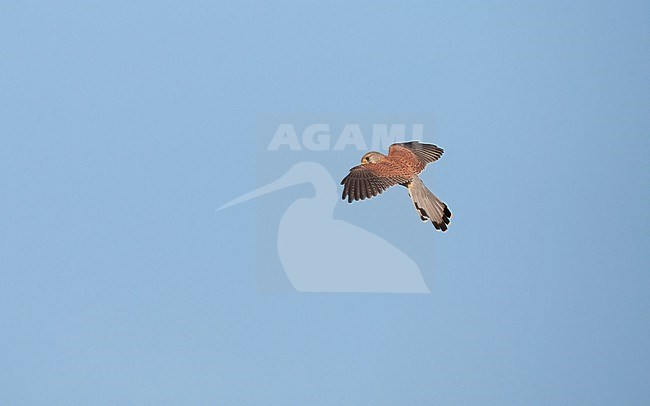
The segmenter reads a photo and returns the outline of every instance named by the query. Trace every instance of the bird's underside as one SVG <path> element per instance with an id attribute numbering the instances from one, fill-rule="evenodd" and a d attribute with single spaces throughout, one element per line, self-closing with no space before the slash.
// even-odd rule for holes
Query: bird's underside
<path id="1" fill-rule="evenodd" d="M 380 194 L 391 186 L 398 185 L 405 186 L 422 221 L 431 221 L 437 230 L 446 231 L 452 215 L 446 204 L 441 201 L 428 189 L 417 175 L 425 169 L 426 165 L 439 159 L 443 153 L 443 149 L 431 144 L 424 144 L 417 141 L 392 144 L 387 155 L 372 151 L 365 154 L 361 160 L 361 164 L 350 169 L 350 173 L 341 181 L 343 188 L 342 198 L 349 202 L 371 198 Z"/>

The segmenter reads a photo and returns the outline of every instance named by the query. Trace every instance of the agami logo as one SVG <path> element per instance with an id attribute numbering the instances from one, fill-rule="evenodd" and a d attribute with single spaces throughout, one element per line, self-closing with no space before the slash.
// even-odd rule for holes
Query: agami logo
<path id="1" fill-rule="evenodd" d="M 266 151 L 277 151 L 284 148 L 294 151 L 299 151 L 303 148 L 310 151 L 341 151 L 350 146 L 359 151 L 365 151 L 369 149 L 360 124 L 352 123 L 345 124 L 338 134 L 334 143 L 330 124 L 324 123 L 317 123 L 308 125 L 304 128 L 300 137 L 299 137 L 294 124 L 284 123 L 278 126 L 268 146 Z M 376 150 L 385 149 L 394 142 L 407 141 L 407 124 L 372 124 L 370 149 Z M 409 139 L 422 140 L 424 124 L 412 124 Z"/>
<path id="2" fill-rule="evenodd" d="M 343 180 L 344 188 L 329 172 L 327 165 L 340 172 L 336 177 L 340 179 L 350 166 L 359 163 L 360 154 L 354 154 L 354 162 L 350 158 L 350 150 L 366 152 L 371 148 L 380 151 L 387 151 L 392 144 L 422 138 L 425 126 L 421 123 L 383 124 L 379 121 L 360 123 L 293 120 L 284 119 L 261 126 L 258 148 L 258 168 L 262 168 L 259 179 L 266 179 L 259 187 L 221 206 L 220 211 L 258 198 L 257 210 L 259 219 L 257 232 L 258 282 L 262 271 L 268 276 L 267 264 L 277 261 L 285 285 L 298 292 L 430 293 L 418 264 L 394 243 L 406 243 L 402 240 L 391 241 L 392 232 L 382 236 L 351 223 L 353 219 L 347 221 L 333 217 L 336 204 L 346 204 L 341 199 L 342 194 L 350 201 L 373 197 L 381 193 L 379 183 L 355 183 L 353 171 Z M 438 207 L 417 205 L 431 194 L 413 172 L 416 178 L 390 184 L 406 186 L 417 213 L 424 221 L 428 221 L 426 210 L 438 210 Z M 310 184 L 314 194 L 303 192 L 296 194 L 297 185 Z M 285 193 L 279 191 L 291 189 L 295 200 L 287 202 Z M 409 184 L 412 179 L 418 194 L 416 199 Z M 447 207 L 435 197 L 429 202 Z M 391 156 L 390 152 L 386 155 L 376 152 L 378 158 Z M 278 167 L 276 179 L 270 176 Z M 331 151 L 332 155 L 322 155 L 322 151 Z M 437 222 L 447 216 L 443 213 Z"/>

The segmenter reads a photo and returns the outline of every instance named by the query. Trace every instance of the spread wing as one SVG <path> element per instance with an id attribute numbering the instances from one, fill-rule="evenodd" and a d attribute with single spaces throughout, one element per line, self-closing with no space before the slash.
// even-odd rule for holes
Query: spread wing
<path id="1" fill-rule="evenodd" d="M 436 145 L 421 143 L 417 141 L 413 141 L 409 142 L 399 143 L 392 144 L 389 148 L 389 155 L 397 153 L 402 149 L 406 149 L 413 153 L 418 159 L 421 162 L 425 165 L 429 163 L 434 162 L 440 158 L 444 152 L 444 150 Z"/>
<path id="2" fill-rule="evenodd" d="M 346 199 L 350 202 L 374 197 L 381 193 L 385 190 L 394 185 L 409 182 L 409 177 L 391 174 L 392 168 L 384 163 L 379 162 L 361 165 L 351 168 L 349 173 L 341 182 L 344 187 L 342 195 L 342 199 Z"/>

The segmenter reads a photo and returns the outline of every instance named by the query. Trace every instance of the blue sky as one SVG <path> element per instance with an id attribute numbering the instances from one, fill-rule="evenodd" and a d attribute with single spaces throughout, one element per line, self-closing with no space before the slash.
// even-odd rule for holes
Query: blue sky
<path id="1" fill-rule="evenodd" d="M 0 248 L 0 404 L 238 404 L 641 405 L 650 402 L 648 221 L 650 129 L 648 37 L 650 8 L 647 2 L 374 2 L 311 4 L 237 2 L 228 6 L 210 2 L 3 2 L 0 6 Z M 431 295 L 259 293 L 256 289 L 256 219 L 249 210 L 263 200 L 215 213 L 215 207 L 256 187 L 256 121 L 260 114 L 350 114 L 427 114 L 434 118 L 434 138 L 447 152 L 424 176 L 455 212 L 453 227 L 443 235 L 418 222 L 405 196 L 392 192 L 364 206 L 338 203 L 334 215 L 378 233 L 398 235 L 400 246 L 424 267 Z M 344 172 L 359 159 L 350 152 Z M 286 192 L 295 197 L 307 190 L 298 188 Z"/>

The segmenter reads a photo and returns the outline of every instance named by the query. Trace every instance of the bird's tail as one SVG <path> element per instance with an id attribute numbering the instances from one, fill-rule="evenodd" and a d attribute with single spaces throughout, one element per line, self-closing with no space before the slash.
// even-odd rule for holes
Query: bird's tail
<path id="1" fill-rule="evenodd" d="M 427 188 L 419 177 L 417 175 L 406 185 L 414 205 L 422 221 L 426 221 L 430 220 L 437 230 L 446 231 L 452 215 L 446 204 L 440 200 Z"/>

